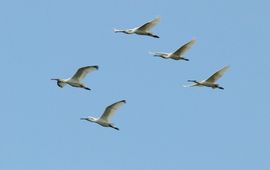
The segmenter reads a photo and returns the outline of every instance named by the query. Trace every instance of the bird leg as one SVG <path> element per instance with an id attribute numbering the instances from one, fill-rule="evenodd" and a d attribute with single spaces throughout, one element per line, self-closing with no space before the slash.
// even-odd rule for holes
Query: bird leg
<path id="1" fill-rule="evenodd" d="M 91 89 L 83 85 L 80 85 L 80 87 L 86 89 L 87 90 L 91 90 Z"/>
<path id="2" fill-rule="evenodd" d="M 91 90 L 91 89 L 87 87 L 82 87 L 87 90 Z"/>
<path id="3" fill-rule="evenodd" d="M 189 59 L 185 58 L 181 58 L 182 60 L 189 61 Z"/>
<path id="4" fill-rule="evenodd" d="M 224 90 L 224 88 L 219 86 L 217 88 Z"/>
<path id="5" fill-rule="evenodd" d="M 116 127 L 111 124 L 109 124 L 109 127 L 114 128 L 112 129 L 120 130 L 120 129 Z"/>
<path id="6" fill-rule="evenodd" d="M 148 34 L 147 32 L 147 35 L 155 38 L 160 38 L 160 37 L 149 32 Z"/>

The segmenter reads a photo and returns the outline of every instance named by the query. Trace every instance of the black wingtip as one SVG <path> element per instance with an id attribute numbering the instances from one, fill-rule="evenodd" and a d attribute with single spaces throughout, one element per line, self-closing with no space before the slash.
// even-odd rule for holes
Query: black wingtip
<path id="1" fill-rule="evenodd" d="M 95 67 L 98 71 L 99 67 L 98 65 L 94 65 L 96 66 L 92 66 Z"/>
<path id="2" fill-rule="evenodd" d="M 159 36 L 155 35 L 152 36 L 155 38 L 161 38 Z"/>
<path id="3" fill-rule="evenodd" d="M 126 103 L 126 100 L 122 100 L 120 101 Z"/>

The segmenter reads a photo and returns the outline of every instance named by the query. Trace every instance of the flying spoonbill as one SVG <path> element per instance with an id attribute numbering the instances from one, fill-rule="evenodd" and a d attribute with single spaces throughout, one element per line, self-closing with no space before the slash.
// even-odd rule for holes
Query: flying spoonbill
<path id="1" fill-rule="evenodd" d="M 207 79 L 205 80 L 200 81 L 192 80 L 188 80 L 188 82 L 193 82 L 194 84 L 187 86 L 183 86 L 186 87 L 201 86 L 209 87 L 214 88 L 212 89 L 218 88 L 223 90 L 224 88 L 215 83 L 220 77 L 222 77 L 225 72 L 229 67 L 230 66 L 226 66 L 216 72 Z"/>
<path id="2" fill-rule="evenodd" d="M 117 130 L 119 130 L 119 128 L 115 127 L 113 123 L 110 122 L 111 115 L 112 116 L 115 112 L 118 108 L 119 108 L 124 104 L 127 102 L 124 100 L 120 100 L 122 101 L 119 101 L 110 105 L 111 106 L 106 107 L 105 111 L 104 112 L 101 117 L 97 118 L 91 117 L 90 116 L 86 118 L 81 118 L 81 120 L 85 120 L 96 123 L 104 127 L 109 127 L 113 128 Z"/>
<path id="3" fill-rule="evenodd" d="M 94 65 L 96 66 L 89 66 L 83 67 L 78 69 L 77 71 L 73 76 L 73 77 L 66 79 L 52 79 L 50 80 L 55 80 L 57 81 L 57 85 L 62 88 L 67 84 L 69 84 L 69 85 L 74 87 L 83 88 L 87 90 L 91 90 L 91 89 L 85 86 L 81 81 L 87 74 L 93 71 L 98 70 L 98 66 Z"/>
<path id="4" fill-rule="evenodd" d="M 193 46 L 192 45 L 197 41 L 194 39 L 192 40 L 187 43 L 183 45 L 174 52 L 170 53 L 158 52 L 153 52 L 155 53 L 150 52 L 151 56 L 152 55 L 166 59 L 170 59 L 169 58 L 176 60 L 182 60 L 189 61 L 189 59 L 183 57 L 184 53 L 189 49 Z"/>
<path id="5" fill-rule="evenodd" d="M 143 35 L 150 36 L 155 38 L 159 38 L 160 37 L 148 31 L 160 22 L 160 17 L 158 17 L 148 22 L 141 26 L 135 28 L 122 30 L 116 29 L 114 29 L 115 34 L 116 33 L 121 32 L 127 34 L 134 34 Z"/>

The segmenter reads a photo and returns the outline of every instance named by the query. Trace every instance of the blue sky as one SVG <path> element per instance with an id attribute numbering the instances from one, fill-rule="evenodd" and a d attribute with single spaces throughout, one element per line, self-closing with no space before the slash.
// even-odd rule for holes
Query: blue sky
<path id="1" fill-rule="evenodd" d="M 114 1 L 60 0 L 11 0 L 0 2 L 0 62 L 1 80 L 0 159 L 0 169 L 7 170 L 84 170 L 89 169 L 108 170 L 119 170 L 123 169 L 134 170 L 182 170 L 270 170 L 270 143 L 269 74 L 270 70 L 269 47 L 270 30 L 269 17 L 269 2 L 265 0 L 251 1 L 235 0 L 219 1 L 207 0 L 203 1 L 153 0 L 144 1 L 118 0 Z M 78 67 L 97 64 L 101 69 L 88 75 L 84 81 L 93 91 L 89 91 L 66 86 L 61 90 L 50 78 L 66 78 L 72 75 Z M 99 116 L 109 104 L 123 99 L 128 103 L 117 111 L 112 121 L 121 129 L 118 131 L 80 120 L 81 116 Z M 230 65 L 230 70 L 218 81 L 226 90 L 213 90 L 209 88 L 182 88 L 188 79 L 204 79 L 225 65 Z M 159 35 L 160 39 L 133 35 L 117 34 L 113 33 L 113 28 L 132 28 L 140 25 L 158 16 L 162 17 L 161 22 L 152 31 Z M 190 62 L 166 60 L 149 56 L 148 51 L 173 51 L 194 37 L 198 42 L 185 54 Z"/>

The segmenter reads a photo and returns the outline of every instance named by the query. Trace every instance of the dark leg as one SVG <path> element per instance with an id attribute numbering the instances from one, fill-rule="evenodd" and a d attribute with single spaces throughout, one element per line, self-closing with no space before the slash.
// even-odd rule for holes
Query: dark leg
<path id="1" fill-rule="evenodd" d="M 88 90 L 92 90 L 90 88 L 86 87 L 84 87 L 84 89 Z"/>
<path id="2" fill-rule="evenodd" d="M 151 36 L 155 38 L 161 38 L 159 36 L 155 35 Z"/>
<path id="3" fill-rule="evenodd" d="M 149 33 L 146 35 L 156 38 L 160 38 L 160 37 L 151 33 Z"/>
<path id="4" fill-rule="evenodd" d="M 182 60 L 189 61 L 189 59 L 183 58 L 181 58 Z"/>
<path id="5" fill-rule="evenodd" d="M 224 90 L 224 88 L 219 86 L 218 88 Z"/>
<path id="6" fill-rule="evenodd" d="M 120 129 L 116 127 L 112 127 L 115 129 L 119 131 Z"/>
<path id="7" fill-rule="evenodd" d="M 111 124 L 108 126 L 114 129 L 119 130 L 120 130 L 120 129 L 116 127 Z"/>

